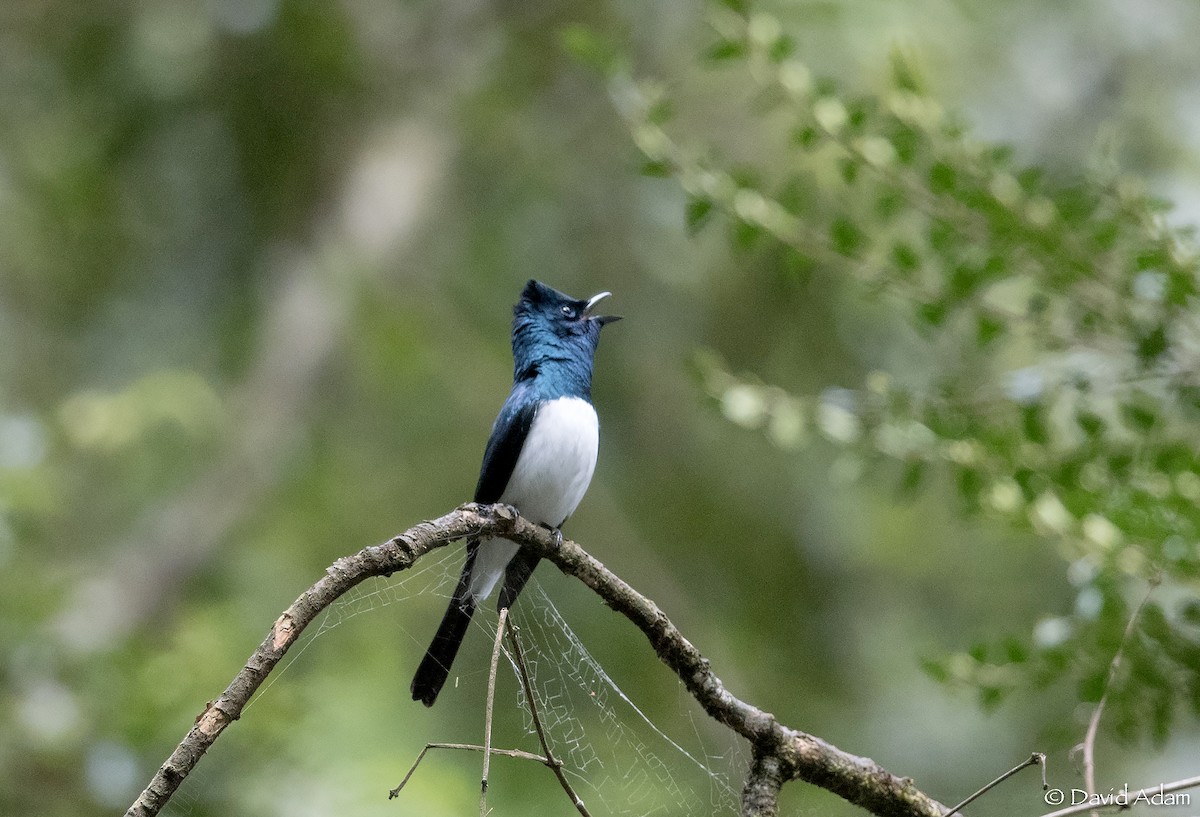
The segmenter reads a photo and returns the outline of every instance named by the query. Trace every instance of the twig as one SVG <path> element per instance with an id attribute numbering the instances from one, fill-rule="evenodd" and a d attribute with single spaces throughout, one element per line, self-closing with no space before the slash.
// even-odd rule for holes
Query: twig
<path id="1" fill-rule="evenodd" d="M 511 644 L 533 723 L 539 742 L 548 761 L 547 765 L 553 770 L 560 784 L 579 813 L 584 817 L 591 817 L 582 800 L 574 790 L 564 774 L 561 763 L 553 755 L 539 715 L 530 677 L 526 666 L 516 627 L 510 625 L 508 636 Z"/>
<path id="2" fill-rule="evenodd" d="M 1109 666 L 1102 695 L 1091 716 L 1082 746 L 1085 784 L 1088 792 L 1097 792 L 1095 780 L 1094 746 L 1101 717 L 1126 647 L 1134 631 L 1141 612 L 1159 583 L 1159 579 L 1155 578 L 1150 581 L 1146 593 L 1131 615 L 1123 633 L 1121 641 Z"/>
<path id="3" fill-rule="evenodd" d="M 485 817 L 490 755 L 497 754 L 538 761 L 552 770 L 574 806 L 583 817 L 591 817 L 585 806 L 564 775 L 561 761 L 554 757 L 538 713 L 530 679 L 516 632 L 517 628 L 508 622 L 509 608 L 501 608 L 490 667 L 486 711 L 484 746 L 462 744 L 427 744 L 418 756 L 400 784 L 389 792 L 389 799 L 395 798 L 407 783 L 430 748 L 445 748 L 474 750 L 484 752 L 484 766 L 481 789 L 480 806 L 481 817 Z M 528 702 L 536 733 L 545 755 L 541 756 L 518 750 L 499 750 L 491 748 L 491 740 L 495 686 L 499 655 L 506 630 L 513 648 L 514 658 L 525 695 Z"/>
<path id="4" fill-rule="evenodd" d="M 1046 755 L 1042 753 L 1034 752 L 1029 758 L 1006 772 L 971 795 L 947 812 L 943 817 L 951 817 L 965 807 L 1002 782 L 1029 766 L 1041 766 L 1042 770 L 1043 790 L 1049 789 L 1046 779 L 1045 766 Z"/>
<path id="5" fill-rule="evenodd" d="M 499 654 L 509 612 L 508 607 L 500 608 L 496 635 L 490 663 L 486 703 L 483 770 L 481 783 L 480 806 L 480 817 L 486 817 L 487 810 L 486 806 L 490 765 L 494 696 Z"/>
<path id="6" fill-rule="evenodd" d="M 1100 803 L 1092 802 L 1090 796 L 1086 802 L 1041 815 L 1041 817 L 1067 817 L 1087 811 L 1112 808 L 1125 809 L 1140 802 L 1150 803 L 1149 797 L 1171 794 L 1183 790 L 1200 786 L 1200 775 L 1170 783 L 1140 789 L 1127 795 L 1117 794 L 1113 795 L 1110 800 Z"/>
<path id="7" fill-rule="evenodd" d="M 429 749 L 445 749 L 479 751 L 485 751 L 483 746 L 471 744 L 447 743 L 427 743 L 418 756 L 400 783 L 393 789 L 389 791 L 389 799 L 396 798 L 412 776 Z M 513 749 L 499 749 L 493 748 L 487 751 L 492 755 L 498 755 L 520 759 L 537 761 L 550 767 L 550 762 L 544 757 L 521 750 Z"/>

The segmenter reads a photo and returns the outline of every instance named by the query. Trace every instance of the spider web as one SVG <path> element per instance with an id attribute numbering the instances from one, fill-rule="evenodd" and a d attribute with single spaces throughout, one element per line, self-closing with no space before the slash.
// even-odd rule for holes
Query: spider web
<path id="1" fill-rule="evenodd" d="M 263 697 L 315 642 L 330 631 L 354 618 L 429 592 L 449 599 L 456 585 L 461 557 L 453 548 L 443 548 L 425 557 L 413 568 L 396 573 L 389 577 L 372 577 L 350 589 L 325 610 L 314 625 L 310 625 L 297 644 L 288 653 L 286 660 L 272 672 L 270 677 L 243 709 L 247 710 Z"/>
<path id="2" fill-rule="evenodd" d="M 678 681 L 674 712 L 668 696 L 661 726 L 648 716 L 594 657 L 535 578 L 529 582 L 509 618 L 517 628 L 540 720 L 549 744 L 570 783 L 592 816 L 653 817 L 682 814 L 731 815 L 738 813 L 741 781 L 748 763 L 747 752 L 737 737 L 713 724 Z M 308 652 L 335 629 L 357 619 L 355 628 L 375 629 L 377 623 L 359 618 L 387 610 L 378 628 L 387 631 L 401 630 L 412 643 L 414 654 L 423 649 L 434 621 L 423 615 L 419 622 L 406 614 L 404 603 L 420 598 L 449 599 L 456 586 L 462 563 L 462 548 L 444 548 L 423 558 L 413 569 L 364 581 L 336 601 L 310 626 L 248 704 L 247 711 L 266 696 Z M 496 688 L 497 720 L 492 744 L 500 749 L 517 746 L 542 755 L 515 661 L 506 648 L 501 675 L 513 674 Z M 192 817 L 206 813 L 205 804 L 212 798 L 211 780 L 191 775 L 162 813 L 177 817 Z M 462 654 L 449 683 L 462 676 L 475 686 L 487 675 L 486 658 L 479 667 L 477 645 Z M 493 644 L 498 617 L 487 603 L 473 616 L 471 640 Z M 481 744 L 484 698 L 481 690 L 478 700 L 464 704 L 478 708 Z M 514 714 L 502 729 L 499 714 L 504 707 Z M 504 774 L 503 767 L 493 762 L 493 776 Z M 547 771 L 544 786 L 558 787 Z M 493 804 L 497 814 L 505 813 L 502 800 Z M 423 739 L 436 742 L 443 737 L 430 733 Z M 463 781 L 464 786 L 478 786 L 478 778 Z M 423 763 L 415 775 L 428 774 Z M 565 801 L 561 813 L 573 812 Z M 512 733 L 523 723 L 524 734 Z"/>
<path id="3" fill-rule="evenodd" d="M 540 585 L 533 580 L 514 609 L 526 666 L 549 744 L 591 812 L 621 815 L 690 814 L 737 814 L 740 794 L 730 782 L 745 760 L 732 744 L 717 754 L 702 745 L 692 711 L 684 711 L 699 747 L 689 750 L 667 734 L 640 709 L 588 651 Z M 534 727 L 522 689 L 518 702 L 526 714 L 526 732 L 534 735 Z M 680 686 L 684 705 L 692 701 Z"/>
<path id="4" fill-rule="evenodd" d="M 299 662 L 316 642 L 338 627 L 360 616 L 378 611 L 397 603 L 428 593 L 449 597 L 454 588 L 461 558 L 454 548 L 445 548 L 426 556 L 415 568 L 384 577 L 371 578 L 352 588 L 322 612 L 317 620 L 307 628 L 287 655 L 243 708 L 243 715 L 266 697 L 274 686 L 282 681 L 290 669 Z M 215 781 L 214 761 L 201 763 L 182 783 L 159 813 L 168 817 L 204 817 L 212 813 L 213 803 L 219 802 L 228 794 L 221 783 Z M 238 740 L 236 732 L 221 742 L 227 744 Z"/>

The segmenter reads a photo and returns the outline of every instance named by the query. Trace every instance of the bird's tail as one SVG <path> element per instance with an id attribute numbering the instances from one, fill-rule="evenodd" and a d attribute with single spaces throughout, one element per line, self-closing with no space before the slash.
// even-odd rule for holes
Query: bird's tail
<path id="1" fill-rule="evenodd" d="M 470 589 L 470 577 L 477 549 L 477 543 L 473 542 L 468 545 L 467 560 L 457 586 L 442 620 L 432 641 L 417 669 L 410 687 L 413 699 L 421 701 L 427 707 L 432 706 L 445 683 L 454 660 L 467 631 L 477 603 Z"/>
<path id="2" fill-rule="evenodd" d="M 421 701 L 425 706 L 432 706 L 448 677 L 450 669 L 469 626 L 476 605 L 473 597 L 468 594 L 465 599 L 453 598 L 431 643 L 416 671 L 411 685 L 412 699 Z"/>

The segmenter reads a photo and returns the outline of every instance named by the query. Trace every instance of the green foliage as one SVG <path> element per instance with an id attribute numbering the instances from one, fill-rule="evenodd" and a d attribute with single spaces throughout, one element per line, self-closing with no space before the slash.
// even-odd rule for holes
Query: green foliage
<path id="1" fill-rule="evenodd" d="M 588 26 L 576 23 L 565 27 L 560 31 L 560 41 L 565 51 L 578 61 L 604 73 L 615 70 L 620 66 L 621 56 L 619 48 L 613 43 Z"/>
<path id="2" fill-rule="evenodd" d="M 1009 149 L 978 143 L 928 94 L 910 55 L 896 52 L 890 84 L 876 93 L 852 95 L 828 80 L 815 80 L 774 17 L 739 6 L 737 15 L 715 14 L 719 38 L 706 55 L 717 69 L 734 72 L 761 99 L 773 100 L 766 115 L 787 124 L 778 164 L 730 168 L 670 133 L 670 123 L 631 116 L 634 129 L 654 128 L 655 162 L 670 168 L 690 197 L 685 220 L 693 232 L 724 213 L 739 247 L 766 241 L 816 259 L 829 274 L 852 276 L 868 294 L 901 311 L 923 339 L 931 366 L 921 376 L 877 370 L 859 390 L 796 396 L 748 376 L 735 376 L 710 355 L 700 361 L 706 386 L 728 419 L 747 428 L 765 429 L 777 444 L 793 449 L 811 439 L 808 429 L 863 460 L 897 460 L 902 493 L 916 492 L 932 470 L 952 478 L 966 513 L 1037 535 L 1059 555 L 1078 602 L 1066 615 L 1048 609 L 1039 627 L 962 653 L 923 661 L 932 678 L 975 688 L 982 706 L 993 707 L 1012 689 L 1073 678 L 1080 701 L 1095 702 L 1107 691 L 1110 716 L 1119 735 L 1165 740 L 1180 706 L 1200 715 L 1200 649 L 1192 600 L 1171 609 L 1147 604 L 1110 686 L 1109 669 L 1132 611 L 1125 599 L 1152 584 L 1164 595 L 1194 595 L 1200 575 L 1200 433 L 1195 371 L 1200 371 L 1199 271 L 1196 247 L 1162 221 L 1163 208 L 1136 179 L 1100 162 L 1085 178 L 1053 182 L 1041 169 L 1017 166 Z"/>
<path id="3" fill-rule="evenodd" d="M 1151 178 L 1182 177 L 1194 157 L 1176 102 L 1189 90 L 1200 11 L 1173 3 L 1134 16 L 1155 26 L 1152 38 L 1112 4 L 778 4 L 781 20 L 745 0 L 700 4 L 495 4 L 471 9 L 433 2 L 104 4 L 50 0 L 0 26 L 0 800 L 7 812 L 71 817 L 117 813 L 147 780 L 287 604 L 334 560 L 469 497 L 489 424 L 506 390 L 510 301 L 532 274 L 577 294 L 614 291 L 614 311 L 627 316 L 600 348 L 595 397 L 605 429 L 597 475 L 569 533 L 657 601 L 712 660 L 733 692 L 785 721 L 894 761 L 935 793 L 958 792 L 992 778 L 1016 743 L 1065 753 L 1079 739 L 1077 692 L 1095 699 L 1136 601 L 1162 575 L 1110 686 L 1103 732 L 1136 727 L 1147 736 L 1178 728 L 1200 700 L 1192 506 L 1200 501 L 1200 477 L 1192 472 L 1200 386 L 1186 378 L 1194 294 L 1186 244 L 1161 226 L 1163 208 L 1107 157 L 1122 145 L 1100 138 L 1086 177 L 1014 157 L 1091 143 L 1091 128 L 1121 129 L 1123 153 Z M 478 757 L 437 758 L 414 781 L 406 804 L 388 803 L 382 793 L 428 740 L 479 741 L 483 710 L 478 688 L 487 640 L 474 635 L 461 660 L 461 687 L 431 712 L 401 699 L 444 598 L 405 590 L 406 575 L 352 600 L 291 656 L 171 805 L 192 815 L 462 813 L 474 806 Z M 674 740 L 724 733 L 698 713 L 681 718 L 679 687 L 620 617 L 597 613 L 593 596 L 542 567 L 537 576 L 580 637 L 648 717 Z M 989 94 L 1022 81 L 1008 48 L 1081 49 L 1086 67 L 1067 68 L 1055 87 L 1088 88 L 1103 66 L 1103 98 L 1041 108 L 1027 85 L 1020 94 L 1020 150 L 974 143 L 939 101 L 1011 117 Z M 562 792 L 541 784 L 542 769 L 494 763 L 496 815 L 552 813 Z M 924 655 L 930 673 L 1002 707 L 1003 723 L 958 706 L 926 682 L 912 656 Z M 851 814 L 805 789 L 790 792 L 799 813 Z M 731 744 L 710 744 L 694 757 L 746 761 Z M 503 741 L 532 749 L 517 711 Z M 1140 752 L 1105 756 L 1134 774 Z M 993 813 L 1029 813 L 1028 794 Z M 687 381 L 682 361 L 697 359 L 702 381 Z M 457 552 L 443 554 L 453 583 Z"/>

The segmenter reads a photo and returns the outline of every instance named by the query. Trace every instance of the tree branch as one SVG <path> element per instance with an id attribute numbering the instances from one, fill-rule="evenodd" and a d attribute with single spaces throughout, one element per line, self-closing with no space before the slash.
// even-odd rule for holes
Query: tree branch
<path id="1" fill-rule="evenodd" d="M 775 817 L 777 810 L 779 793 L 784 781 L 784 776 L 779 759 L 772 754 L 755 750 L 742 794 L 742 817 Z"/>
<path id="2" fill-rule="evenodd" d="M 579 579 L 643 632 L 661 660 L 672 670 L 709 715 L 751 742 L 754 759 L 743 793 L 743 813 L 768 817 L 776 813 L 778 789 L 789 780 L 803 780 L 828 790 L 880 817 L 942 817 L 948 809 L 917 788 L 911 779 L 895 776 L 869 759 L 851 755 L 814 736 L 782 725 L 774 716 L 733 696 L 709 667 L 709 663 L 658 607 L 569 539 L 557 544 L 549 531 L 518 516 L 510 506 L 467 504 L 437 519 L 423 522 L 385 543 L 338 560 L 278 618 L 265 639 L 219 698 L 206 706 L 193 727 L 126 813 L 127 817 L 153 817 L 163 807 L 222 731 L 239 716 L 247 701 L 303 631 L 324 608 L 365 579 L 408 569 L 424 554 L 458 540 L 478 536 L 498 536 L 510 539 L 558 566 L 560 570 Z"/>

